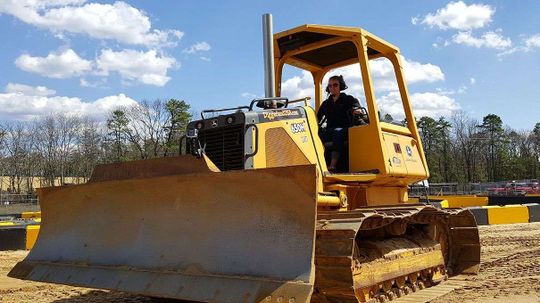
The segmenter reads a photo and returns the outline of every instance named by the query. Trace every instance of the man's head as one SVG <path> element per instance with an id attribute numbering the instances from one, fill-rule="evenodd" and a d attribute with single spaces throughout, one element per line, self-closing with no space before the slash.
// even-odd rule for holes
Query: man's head
<path id="1" fill-rule="evenodd" d="M 332 95 L 335 96 L 339 95 L 341 91 L 347 89 L 347 86 L 342 76 L 336 76 L 329 77 L 327 89 L 326 91 Z"/>

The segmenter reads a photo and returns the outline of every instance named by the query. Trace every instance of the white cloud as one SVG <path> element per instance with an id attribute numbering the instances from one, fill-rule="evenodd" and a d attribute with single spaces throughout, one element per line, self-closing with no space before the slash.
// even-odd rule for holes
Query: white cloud
<path id="1" fill-rule="evenodd" d="M 451 89 L 440 88 L 436 88 L 436 92 L 438 95 L 442 95 L 449 96 L 457 94 L 465 94 L 468 88 L 466 85 L 461 85 L 457 90 Z"/>
<path id="2" fill-rule="evenodd" d="M 163 86 L 171 79 L 167 74 L 169 69 L 180 66 L 174 58 L 158 54 L 156 50 L 150 50 L 146 52 L 131 50 L 124 50 L 117 52 L 110 49 L 104 49 L 96 61 L 97 68 L 100 74 L 107 75 L 111 72 L 118 72 L 124 80 L 135 81 L 145 84 L 159 86 Z"/>
<path id="3" fill-rule="evenodd" d="M 525 46 L 529 49 L 535 48 L 536 47 L 540 48 L 540 33 L 526 39 L 525 42 Z"/>
<path id="4" fill-rule="evenodd" d="M 488 48 L 492 48 L 500 50 L 508 49 L 512 46 L 512 42 L 510 38 L 506 38 L 500 34 L 500 30 L 496 31 L 490 31 L 485 33 L 480 37 L 474 37 L 471 32 L 460 32 L 452 37 L 451 42 L 458 44 L 463 44 L 468 46 L 472 46 L 478 48 L 484 47 Z"/>
<path id="5" fill-rule="evenodd" d="M 21 69 L 25 71 L 40 74 L 40 75 L 52 78 L 67 78 L 80 75 L 91 71 L 92 67 L 92 62 L 81 58 L 71 49 L 68 49 L 61 52 L 53 52 L 48 54 L 47 57 L 36 57 L 26 54 L 21 55 L 16 59 L 15 64 Z"/>
<path id="6" fill-rule="evenodd" d="M 0 93 L 0 119 L 7 120 L 29 120 L 43 115 L 47 115 L 53 113 L 60 113 L 84 115 L 102 121 L 106 119 L 108 114 L 115 108 L 129 106 L 137 104 L 137 102 L 123 94 L 114 95 L 101 98 L 90 102 L 86 102 L 77 97 L 55 96 L 54 91 L 42 86 L 34 87 L 18 84 L 14 86 L 6 87 L 6 93 Z M 16 86 L 25 88 L 22 90 L 17 91 Z"/>
<path id="7" fill-rule="evenodd" d="M 97 80 L 93 81 L 90 81 L 84 78 L 80 78 L 79 82 L 82 87 L 102 88 L 104 88 L 107 81 L 107 78 L 101 78 Z"/>
<path id="8" fill-rule="evenodd" d="M 429 63 L 424 64 L 401 57 L 404 71 L 404 76 L 408 84 L 421 83 L 431 83 L 444 80 L 444 74 L 438 66 Z M 370 61 L 371 74 L 374 86 L 376 91 L 388 91 L 397 89 L 397 84 L 394 69 L 392 63 L 387 59 L 382 58 Z M 347 81 L 359 83 L 357 89 L 361 89 L 361 78 L 359 64 L 356 64 L 345 67 L 336 69 L 326 76 L 324 83 L 330 75 L 341 74 Z"/>
<path id="9" fill-rule="evenodd" d="M 470 79 L 470 84 L 473 85 L 476 83 L 476 79 L 472 77 Z"/>
<path id="10" fill-rule="evenodd" d="M 202 41 L 204 42 L 198 42 L 195 44 L 186 49 L 183 50 L 183 52 L 192 54 L 193 53 L 208 51 L 212 48 L 211 47 L 209 43 Z"/>
<path id="11" fill-rule="evenodd" d="M 211 60 L 211 58 L 203 56 L 200 56 L 199 58 L 204 61 L 210 62 Z"/>
<path id="12" fill-rule="evenodd" d="M 388 113 L 392 115 L 395 120 L 402 120 L 404 117 L 404 111 L 401 102 L 401 98 L 397 89 L 393 67 L 389 60 L 385 60 L 377 59 L 370 62 L 373 80 L 377 97 L 377 103 L 382 115 Z M 454 111 L 460 108 L 459 104 L 452 98 L 448 96 L 457 92 L 426 92 L 424 93 L 417 93 L 410 95 L 414 113 L 418 117 L 427 115 L 434 117 L 445 115 L 449 115 Z M 402 57 L 403 66 L 406 79 L 409 84 L 420 83 L 431 83 L 445 80 L 444 74 L 438 66 L 429 63 L 425 64 L 410 60 Z M 314 89 L 312 76 L 309 72 L 303 71 L 301 75 L 292 77 L 285 80 L 282 84 L 282 95 L 291 99 L 301 98 L 308 96 L 314 98 L 313 93 Z M 361 82 L 360 70 L 358 64 L 347 66 L 329 72 L 323 81 L 323 85 L 331 75 L 343 75 L 349 87 L 347 93 L 364 99 L 364 94 Z M 462 87 L 458 93 L 462 93 L 466 88 Z"/>
<path id="13" fill-rule="evenodd" d="M 402 57 L 403 66 L 406 79 L 409 83 L 414 83 L 425 82 L 430 83 L 444 80 L 444 75 L 440 67 L 429 63 L 424 64 L 410 60 L 406 59 Z M 391 63 L 387 61 L 389 65 Z"/>
<path id="14" fill-rule="evenodd" d="M 111 39 L 122 43 L 152 47 L 167 46 L 173 46 L 184 34 L 177 30 L 161 30 L 153 29 L 150 20 L 144 11 L 137 9 L 122 1 L 118 1 L 112 4 L 88 3 L 83 0 L 57 0 L 51 1 L 23 0 L 2 0 L 0 4 L 0 13 L 10 14 L 24 22 L 38 27 L 47 29 L 61 37 L 65 32 L 77 34 L 85 34 L 93 38 L 102 39 Z"/>
<path id="15" fill-rule="evenodd" d="M 245 93 L 241 93 L 240 96 L 245 99 L 255 99 L 259 97 L 255 94 L 247 92 L 243 92 Z"/>
<path id="16" fill-rule="evenodd" d="M 313 79 L 311 73 L 303 70 L 301 76 L 295 76 L 286 80 L 282 82 L 281 87 L 281 95 L 290 99 L 291 100 L 310 96 L 314 100 L 314 88 Z"/>
<path id="17" fill-rule="evenodd" d="M 444 80 L 444 74 L 438 66 L 429 63 L 424 64 L 401 57 L 407 83 L 411 84 L 418 83 L 431 83 Z M 370 62 L 374 87 L 376 92 L 385 92 L 397 90 L 397 85 L 393 67 L 390 61 L 386 59 L 377 59 Z M 294 99 L 309 96 L 314 98 L 313 93 L 314 87 L 312 77 L 309 72 L 302 71 L 302 74 L 285 80 L 282 84 L 282 95 Z M 342 75 L 349 86 L 348 93 L 357 96 L 362 96 L 364 95 L 362 82 L 359 65 L 355 64 L 333 70 L 327 74 L 323 80 L 323 85 L 327 82 L 329 77 L 333 75 Z"/>
<path id="18" fill-rule="evenodd" d="M 454 112 L 462 108 L 461 107 L 456 100 L 452 98 L 447 96 L 441 95 L 431 92 L 426 92 L 422 93 L 415 93 L 410 96 L 411 101 L 415 116 L 417 117 L 426 116 L 435 117 L 446 116 L 450 116 Z"/>
<path id="19" fill-rule="evenodd" d="M 48 96 L 56 94 L 56 90 L 49 89 L 43 86 L 37 86 L 35 87 L 27 85 L 15 83 L 8 83 L 6 86 L 5 91 L 8 93 L 19 93 L 24 95 L 43 96 Z"/>
<path id="20" fill-rule="evenodd" d="M 443 116 L 450 116 L 455 111 L 461 108 L 459 104 L 452 98 L 447 95 L 431 92 L 425 92 L 423 93 L 415 93 L 410 96 L 413 112 L 416 118 L 419 118 L 423 116 L 429 116 L 435 118 Z M 404 120 L 404 112 L 399 92 L 393 91 L 383 96 L 378 99 L 378 106 L 382 116 L 388 113 L 396 120 Z"/>
<path id="21" fill-rule="evenodd" d="M 437 10 L 436 13 L 431 13 L 427 15 L 419 22 L 420 19 L 416 17 L 411 20 L 414 25 L 419 23 L 445 30 L 447 29 L 468 30 L 482 28 L 492 21 L 492 17 L 495 12 L 495 9 L 488 5 L 480 4 L 474 4 L 468 5 L 461 1 L 447 3 L 445 7 Z"/>
<path id="22" fill-rule="evenodd" d="M 507 49 L 497 55 L 501 57 L 512 54 L 518 52 L 529 52 L 535 49 L 536 48 L 540 48 L 540 34 L 536 34 L 527 38 L 522 41 L 521 45 Z"/>
<path id="23" fill-rule="evenodd" d="M 112 72 L 118 72 L 122 79 L 123 83 L 127 83 L 132 84 L 133 81 L 148 85 L 163 86 L 171 79 L 167 74 L 168 70 L 180 66 L 174 58 L 158 54 L 157 50 L 141 51 L 126 49 L 119 51 L 114 51 L 110 49 L 103 49 L 97 59 L 93 61 L 86 60 L 77 55 L 71 48 L 58 53 L 51 53 L 46 57 L 36 57 L 26 54 L 21 55 L 15 62 L 18 67 L 25 71 L 35 73 L 52 78 L 66 78 L 78 76 L 95 75 L 106 77 Z M 84 78 L 80 78 L 80 85 L 87 87 L 96 87 L 106 82 L 106 78 L 92 83 Z"/>

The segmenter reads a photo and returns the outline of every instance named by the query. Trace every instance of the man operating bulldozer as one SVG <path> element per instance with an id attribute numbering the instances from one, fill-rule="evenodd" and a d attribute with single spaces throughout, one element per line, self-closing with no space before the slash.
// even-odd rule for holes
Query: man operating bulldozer
<path id="1" fill-rule="evenodd" d="M 9 272 L 9 276 L 21 279 L 127 292 L 154 297 L 218 303 L 355 303 L 384 302 L 441 282 L 451 275 L 476 274 L 479 270 L 481 246 L 475 217 L 468 209 L 438 209 L 430 205 L 412 203 L 408 198 L 408 185 L 429 178 L 429 171 L 406 87 L 399 48 L 361 28 L 306 24 L 271 36 L 269 15 L 265 15 L 265 98 L 253 100 L 249 105 L 203 111 L 200 119 L 191 121 L 186 128 L 187 155 L 99 165 L 86 184 L 44 188 L 38 191 L 43 218 L 38 238 L 31 252 Z M 392 65 L 407 124 L 397 125 L 379 120 L 369 61 L 385 57 Z M 291 65 L 312 73 L 316 111 L 308 105 L 308 98 L 291 100 L 280 95 L 284 65 Z M 327 84 L 328 99 L 323 102 L 323 80 L 328 71 L 357 63 L 356 75 L 361 75 L 367 109 L 360 107 L 357 99 L 342 92 L 347 87 L 342 77 L 331 77 Z M 322 120 L 327 119 L 326 150 L 317 136 L 317 119 Z M 425 295 L 440 294 L 440 289 Z"/>
<path id="2" fill-rule="evenodd" d="M 330 150 L 330 161 L 327 163 L 329 172 L 338 172 L 338 162 L 343 151 L 345 141 L 347 141 L 349 127 L 353 126 L 353 115 L 361 115 L 360 105 L 359 101 L 355 98 L 342 92 L 344 90 L 348 88 L 342 76 L 335 75 L 329 78 L 328 84 L 326 90 L 329 96 L 321 105 L 317 113 L 317 116 L 320 126 L 326 122 L 326 129 L 321 128 L 319 135 L 326 148 Z"/>

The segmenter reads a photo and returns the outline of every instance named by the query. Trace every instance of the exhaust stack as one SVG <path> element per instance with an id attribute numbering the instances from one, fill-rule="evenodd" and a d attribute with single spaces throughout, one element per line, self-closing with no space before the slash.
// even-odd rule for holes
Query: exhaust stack
<path id="1" fill-rule="evenodd" d="M 264 71 L 265 93 L 265 98 L 272 98 L 276 97 L 275 92 L 275 74 L 274 65 L 273 42 L 273 32 L 272 15 L 267 13 L 262 16 L 263 34 L 263 41 L 264 63 Z"/>

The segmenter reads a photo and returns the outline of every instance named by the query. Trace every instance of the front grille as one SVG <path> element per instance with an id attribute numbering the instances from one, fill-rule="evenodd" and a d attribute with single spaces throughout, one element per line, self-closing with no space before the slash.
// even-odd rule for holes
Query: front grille
<path id="1" fill-rule="evenodd" d="M 201 130 L 199 134 L 199 139 L 202 146 L 205 146 L 205 153 L 219 169 L 223 171 L 228 170 L 236 170 L 244 168 L 244 124 L 237 124 L 230 126 Z"/>

